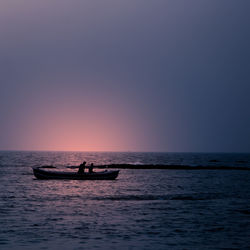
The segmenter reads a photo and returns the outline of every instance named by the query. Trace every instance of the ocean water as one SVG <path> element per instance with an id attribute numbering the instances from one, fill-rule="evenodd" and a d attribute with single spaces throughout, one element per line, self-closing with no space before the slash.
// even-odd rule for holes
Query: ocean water
<path id="1" fill-rule="evenodd" d="M 35 166 L 52 164 L 60 168 L 70 165 L 77 165 L 84 160 L 96 164 L 126 163 L 135 164 L 180 164 L 193 166 L 200 165 L 242 166 L 250 167 L 250 154 L 222 154 L 160 153 L 134 153 L 56 152 L 1 152 L 0 153 L 0 249 L 173 249 L 250 249 L 250 171 L 232 170 L 200 170 L 122 169 L 116 181 L 43 180 L 38 180 L 33 176 L 31 167 Z"/>

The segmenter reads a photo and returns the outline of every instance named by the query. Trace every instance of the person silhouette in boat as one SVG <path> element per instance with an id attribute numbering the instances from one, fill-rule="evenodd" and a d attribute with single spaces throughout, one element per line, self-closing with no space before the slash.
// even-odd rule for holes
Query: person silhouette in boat
<path id="1" fill-rule="evenodd" d="M 84 174 L 84 172 L 86 163 L 84 160 L 84 162 L 80 164 L 78 171 L 78 174 Z"/>
<path id="2" fill-rule="evenodd" d="M 92 162 L 89 168 L 89 173 L 93 173 L 93 168 L 94 166 Z"/>

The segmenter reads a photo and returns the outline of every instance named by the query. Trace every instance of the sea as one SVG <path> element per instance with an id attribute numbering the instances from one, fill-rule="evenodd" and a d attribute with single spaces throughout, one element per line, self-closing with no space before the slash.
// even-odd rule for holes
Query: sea
<path id="1" fill-rule="evenodd" d="M 175 249 L 250 249 L 250 171 L 237 169 L 183 169 L 121 169 L 117 180 L 38 180 L 33 176 L 32 167 L 47 165 L 53 165 L 60 169 L 65 169 L 69 166 L 76 166 L 85 161 L 96 165 L 115 164 L 157 164 L 195 166 L 222 166 L 245 167 L 250 168 L 250 154 L 226 153 L 169 153 L 113 152 L 56 152 L 0 151 L 0 249 L 132 249 L 158 250 Z"/>

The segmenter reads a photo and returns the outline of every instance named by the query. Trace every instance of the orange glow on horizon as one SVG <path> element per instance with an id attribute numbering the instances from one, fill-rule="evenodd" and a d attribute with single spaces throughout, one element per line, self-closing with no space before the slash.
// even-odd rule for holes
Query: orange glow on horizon
<path id="1" fill-rule="evenodd" d="M 48 104 L 39 105 L 31 110 L 27 120 L 23 126 L 23 135 L 19 139 L 20 148 L 23 150 L 44 150 L 67 151 L 120 151 L 137 150 L 137 143 L 141 143 L 139 137 L 140 131 L 135 127 L 136 122 L 134 118 L 125 111 L 122 114 L 120 109 L 116 107 L 110 107 L 110 105 L 101 105 L 99 102 L 91 105 L 85 106 L 77 105 L 51 106 L 48 108 Z M 23 137 L 28 134 L 30 136 Z"/>

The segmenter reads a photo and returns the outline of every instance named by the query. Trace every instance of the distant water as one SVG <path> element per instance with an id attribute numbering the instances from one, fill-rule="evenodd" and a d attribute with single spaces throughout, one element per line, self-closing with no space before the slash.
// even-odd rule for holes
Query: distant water
<path id="1" fill-rule="evenodd" d="M 70 165 L 77 165 L 84 160 L 88 163 L 101 164 L 123 163 L 136 164 L 171 164 L 197 166 L 241 166 L 250 167 L 250 154 L 208 154 L 174 153 L 121 153 L 67 152 L 6 152 L 0 152 L 0 249 L 149 249 L 249 249 L 250 243 L 250 171 L 226 170 L 166 170 L 122 169 L 116 181 L 36 180 L 33 176 L 31 167 L 35 166 L 52 164 L 60 168 Z"/>

